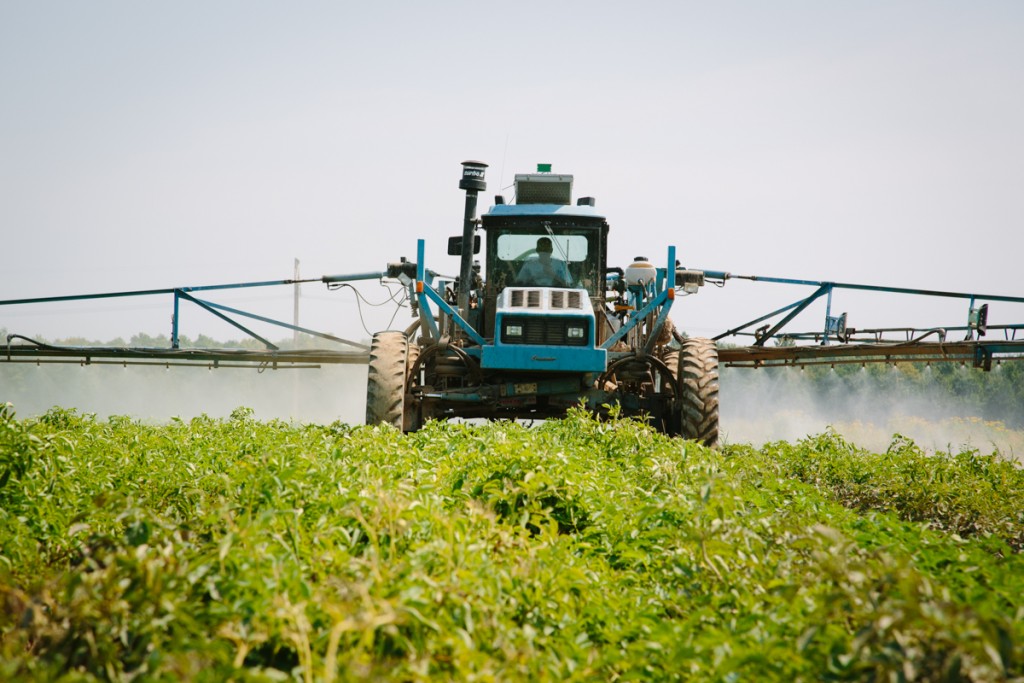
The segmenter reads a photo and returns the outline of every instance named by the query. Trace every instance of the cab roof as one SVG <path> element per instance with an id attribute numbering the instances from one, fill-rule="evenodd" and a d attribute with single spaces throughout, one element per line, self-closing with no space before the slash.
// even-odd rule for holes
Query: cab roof
<path id="1" fill-rule="evenodd" d="M 495 204 L 483 217 L 548 216 L 581 217 L 605 219 L 593 206 L 583 205 L 536 204 Z"/>

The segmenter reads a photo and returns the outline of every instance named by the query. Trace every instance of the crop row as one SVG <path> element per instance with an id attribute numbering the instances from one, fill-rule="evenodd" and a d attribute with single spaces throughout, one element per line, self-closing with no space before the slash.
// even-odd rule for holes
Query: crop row
<path id="1" fill-rule="evenodd" d="M 226 421 L 203 418 L 154 426 L 119 417 L 104 421 L 62 410 L 20 422 L 7 407 L 0 414 L 0 678 L 47 680 L 227 680 L 463 679 L 467 680 L 716 679 L 862 680 L 868 678 L 995 680 L 1024 675 L 1024 564 L 1021 560 L 1020 469 L 978 454 L 924 456 L 901 440 L 882 456 L 859 452 L 833 434 L 757 450 L 737 445 L 714 451 L 660 435 L 632 420 L 595 421 L 581 412 L 531 428 L 512 423 L 477 425 L 433 423 L 411 436 L 385 428 L 261 423 L 243 408 Z"/>

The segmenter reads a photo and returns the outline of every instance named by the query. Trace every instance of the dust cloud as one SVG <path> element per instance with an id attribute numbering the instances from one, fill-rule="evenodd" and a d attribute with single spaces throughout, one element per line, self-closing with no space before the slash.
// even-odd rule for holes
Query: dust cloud
<path id="1" fill-rule="evenodd" d="M 851 443 L 874 452 L 885 452 L 897 434 L 910 438 L 926 452 L 957 452 L 974 449 L 986 454 L 998 452 L 1007 458 L 1024 458 L 1024 432 L 1010 428 L 1000 419 L 994 419 L 957 401 L 937 383 L 915 382 L 912 388 L 901 384 L 898 368 L 888 368 L 889 377 L 861 369 L 842 375 L 831 369 L 814 378 L 797 368 L 755 369 L 722 367 L 720 383 L 720 415 L 723 443 L 747 443 L 757 446 L 773 441 L 795 441 L 833 429 Z M 1021 406 L 1011 407 L 999 417 L 1023 410 Z M 967 368 L 961 372 L 981 372 Z"/>
<path id="2" fill-rule="evenodd" d="M 203 415 L 217 418 L 229 416 L 237 407 L 251 407 L 257 420 L 279 419 L 292 422 L 328 424 L 338 420 L 351 424 L 360 424 L 364 421 L 366 365 L 335 365 L 314 369 L 296 369 L 264 370 L 232 368 L 212 369 L 170 366 L 70 365 L 2 364 L 0 368 L 0 400 L 12 403 L 19 419 L 39 415 L 56 406 L 91 413 L 102 419 L 115 415 L 123 415 L 151 423 L 165 422 L 175 417 L 186 419 Z"/>
<path id="3" fill-rule="evenodd" d="M 152 366 L 0 364 L 0 401 L 11 402 L 19 418 L 41 415 L 54 406 L 95 414 L 100 419 L 122 414 L 151 424 L 199 416 L 226 417 L 238 407 L 252 408 L 257 419 L 322 424 L 338 421 L 361 425 L 365 414 L 366 365 L 325 366 L 319 369 L 255 370 Z M 775 440 L 796 441 L 832 428 L 859 447 L 884 452 L 896 433 L 910 438 L 925 451 L 954 451 L 973 449 L 1020 459 L 1024 454 L 1024 432 L 960 406 L 939 388 L 924 392 L 916 384 L 912 394 L 897 381 L 881 382 L 877 373 L 858 371 L 841 377 L 835 372 L 813 378 L 797 369 L 752 369 L 721 368 L 721 431 L 723 443 L 762 445 Z"/>

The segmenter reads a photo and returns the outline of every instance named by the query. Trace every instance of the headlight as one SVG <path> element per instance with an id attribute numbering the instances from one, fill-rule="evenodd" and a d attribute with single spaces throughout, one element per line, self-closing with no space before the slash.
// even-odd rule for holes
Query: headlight
<path id="1" fill-rule="evenodd" d="M 567 332 L 568 338 L 573 339 L 580 339 L 584 338 L 585 332 L 585 328 L 573 326 L 574 327 L 568 327 Z"/>
<path id="2" fill-rule="evenodd" d="M 523 333 L 523 329 L 521 325 L 507 325 L 505 328 L 505 332 L 507 336 L 521 337 Z"/>

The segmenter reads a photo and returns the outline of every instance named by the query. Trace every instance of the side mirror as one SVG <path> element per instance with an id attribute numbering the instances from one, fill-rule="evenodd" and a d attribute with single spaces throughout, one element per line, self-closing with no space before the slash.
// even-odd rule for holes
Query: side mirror
<path id="1" fill-rule="evenodd" d="M 448 241 L 448 255 L 453 256 L 462 256 L 462 236 L 451 236 Z M 474 235 L 473 254 L 477 254 L 480 252 L 481 240 L 479 235 Z"/>

